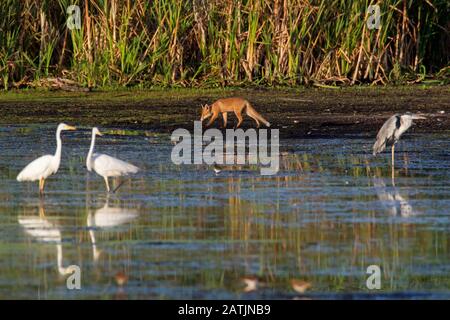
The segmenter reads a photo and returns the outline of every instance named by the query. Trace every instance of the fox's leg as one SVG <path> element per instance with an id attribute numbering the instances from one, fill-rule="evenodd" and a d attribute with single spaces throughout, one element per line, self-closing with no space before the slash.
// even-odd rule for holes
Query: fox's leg
<path id="1" fill-rule="evenodd" d="M 223 119 L 223 128 L 226 128 L 227 124 L 227 112 L 223 112 L 225 113 L 222 113 Z"/>
<path id="2" fill-rule="evenodd" d="M 237 116 L 238 121 L 237 126 L 236 124 L 235 128 L 239 128 L 243 121 L 243 118 L 241 113 L 235 112 L 236 118 Z"/>
<path id="3" fill-rule="evenodd" d="M 258 128 L 260 127 L 260 123 L 257 118 L 255 118 L 251 116 L 249 117 L 251 117 L 255 120 L 257 125 L 257 129 Z"/>
<path id="4" fill-rule="evenodd" d="M 217 113 L 213 113 L 213 115 L 212 115 L 210 120 L 206 125 L 206 127 L 212 126 L 210 125 L 218 118 L 219 114 L 217 111 Z"/>

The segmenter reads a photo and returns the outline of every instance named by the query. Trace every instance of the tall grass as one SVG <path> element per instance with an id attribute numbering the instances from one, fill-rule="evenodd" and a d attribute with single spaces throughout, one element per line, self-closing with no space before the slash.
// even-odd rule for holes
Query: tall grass
<path id="1" fill-rule="evenodd" d="M 416 81 L 431 73 L 447 76 L 450 57 L 450 3 L 446 0 L 394 0 L 380 1 L 381 15 L 381 28 L 370 30 L 366 27 L 367 7 L 376 2 L 372 0 L 347 1 L 343 0 L 318 1 L 314 0 L 152 0 L 5 0 L 0 3 L 0 73 L 2 86 L 6 89 L 12 86 L 19 87 L 46 77 L 58 76 L 75 80 L 85 86 L 179 85 L 184 86 L 202 85 L 209 86 L 235 85 L 245 83 L 269 85 L 292 85 L 318 83 L 329 84 L 385 83 L 409 80 Z M 66 26 L 66 9 L 72 3 L 81 7 L 82 25 L 81 30 L 68 30 Z"/>

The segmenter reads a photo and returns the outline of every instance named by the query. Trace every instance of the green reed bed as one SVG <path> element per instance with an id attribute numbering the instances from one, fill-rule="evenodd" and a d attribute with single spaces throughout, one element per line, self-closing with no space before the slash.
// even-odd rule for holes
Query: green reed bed
<path id="1" fill-rule="evenodd" d="M 45 79 L 56 77 L 73 80 L 84 87 L 111 86 L 215 86 L 253 84 L 265 85 L 336 84 L 419 82 L 432 74 L 447 82 L 449 78 L 449 18 L 450 3 L 445 0 L 424 1 L 392 0 L 379 2 L 381 13 L 381 29 L 369 29 L 366 24 L 368 6 L 376 2 L 367 0 L 349 1 L 339 0 L 325 1 L 303 0 L 229 0 L 225 1 L 139 0 L 5 0 L 0 3 L 0 79 L 2 88 L 34 86 L 49 86 Z M 68 5 L 79 5 L 81 16 L 81 29 L 68 30 L 66 23 Z"/>

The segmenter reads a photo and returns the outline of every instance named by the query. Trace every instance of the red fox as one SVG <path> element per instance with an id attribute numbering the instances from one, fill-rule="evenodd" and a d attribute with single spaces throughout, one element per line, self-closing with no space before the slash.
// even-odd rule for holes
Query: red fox
<path id="1" fill-rule="evenodd" d="M 205 127 L 209 127 L 218 117 L 220 112 L 222 113 L 223 119 L 223 127 L 226 128 L 227 122 L 227 113 L 233 111 L 237 117 L 238 121 L 236 128 L 240 126 L 243 121 L 242 113 L 245 112 L 247 115 L 255 120 L 259 129 L 260 121 L 268 127 L 270 127 L 270 123 L 261 116 L 252 106 L 249 101 L 242 98 L 237 97 L 229 98 L 220 99 L 215 102 L 211 105 L 205 104 L 207 105 L 202 106 L 200 122 L 210 117 L 211 118 Z"/>

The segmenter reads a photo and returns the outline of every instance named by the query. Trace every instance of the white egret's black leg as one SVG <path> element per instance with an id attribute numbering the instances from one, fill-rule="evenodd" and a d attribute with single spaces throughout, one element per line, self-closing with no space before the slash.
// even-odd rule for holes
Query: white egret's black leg
<path id="1" fill-rule="evenodd" d="M 124 184 L 125 180 L 121 180 L 123 181 L 120 181 L 116 188 L 113 190 L 113 194 L 114 193 Z"/>

